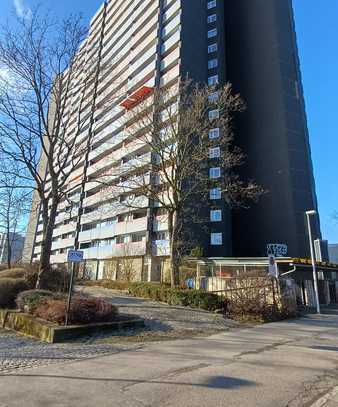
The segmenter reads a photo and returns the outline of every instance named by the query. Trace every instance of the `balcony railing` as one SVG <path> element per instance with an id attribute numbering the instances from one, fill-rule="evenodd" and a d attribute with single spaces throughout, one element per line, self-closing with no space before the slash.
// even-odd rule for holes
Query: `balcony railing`
<path id="1" fill-rule="evenodd" d="M 152 252 L 154 256 L 166 256 L 170 255 L 170 248 L 169 241 L 167 240 L 157 240 L 152 242 Z"/>
<path id="2" fill-rule="evenodd" d="M 84 249 L 84 259 L 94 259 L 96 260 L 113 258 L 113 257 L 136 256 L 140 256 L 145 255 L 146 251 L 146 241 L 140 242 L 134 242 L 118 244 L 110 245 L 111 246 L 93 247 L 88 249 Z"/>

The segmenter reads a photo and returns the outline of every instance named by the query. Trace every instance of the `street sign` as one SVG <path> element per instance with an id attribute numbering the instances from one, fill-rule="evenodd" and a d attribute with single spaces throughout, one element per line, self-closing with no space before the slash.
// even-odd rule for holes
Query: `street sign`
<path id="1" fill-rule="evenodd" d="M 68 251 L 67 260 L 69 262 L 76 263 L 81 262 L 83 261 L 84 253 L 83 251 L 75 250 L 70 250 Z"/>
<path id="2" fill-rule="evenodd" d="M 278 278 L 278 269 L 275 257 L 274 255 L 269 255 L 269 268 L 268 272 L 271 277 Z"/>

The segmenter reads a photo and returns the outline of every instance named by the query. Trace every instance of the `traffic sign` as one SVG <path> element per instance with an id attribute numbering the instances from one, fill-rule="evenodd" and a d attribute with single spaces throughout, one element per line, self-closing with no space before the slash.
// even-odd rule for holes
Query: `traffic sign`
<path id="1" fill-rule="evenodd" d="M 83 261 L 84 253 L 83 251 L 75 250 L 69 250 L 68 253 L 67 258 L 68 262 L 77 263 L 77 262 L 81 262 Z"/>

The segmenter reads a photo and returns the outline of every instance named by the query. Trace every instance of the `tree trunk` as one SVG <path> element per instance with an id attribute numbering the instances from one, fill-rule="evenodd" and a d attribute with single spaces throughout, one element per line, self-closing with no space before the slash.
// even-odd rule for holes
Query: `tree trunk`
<path id="1" fill-rule="evenodd" d="M 12 194 L 12 190 L 10 193 L 9 201 L 7 203 L 6 223 L 7 233 L 7 238 L 6 236 L 7 242 L 7 263 L 8 269 L 11 269 L 12 248 L 12 244 L 10 236 L 10 232 L 11 220 L 10 213 L 12 202 L 11 198 Z"/>
<path id="2" fill-rule="evenodd" d="M 7 231 L 7 265 L 8 269 L 11 269 L 12 249 L 12 243 L 10 237 L 9 231 Z"/>
<path id="3" fill-rule="evenodd" d="M 171 279 L 171 287 L 176 287 L 179 283 L 179 268 L 180 260 L 179 253 L 177 247 L 177 238 L 178 240 L 177 231 L 177 212 L 168 212 L 168 229 L 169 233 L 170 251 Z"/>
<path id="4" fill-rule="evenodd" d="M 45 288 L 50 270 L 50 260 L 52 244 L 53 236 L 53 232 L 55 224 L 58 202 L 57 200 L 53 200 L 50 212 L 48 214 L 48 200 L 42 203 L 43 220 L 44 224 L 43 231 L 44 229 L 43 236 L 42 249 L 40 259 L 40 264 L 38 277 L 36 285 L 36 289 L 41 289 Z"/>

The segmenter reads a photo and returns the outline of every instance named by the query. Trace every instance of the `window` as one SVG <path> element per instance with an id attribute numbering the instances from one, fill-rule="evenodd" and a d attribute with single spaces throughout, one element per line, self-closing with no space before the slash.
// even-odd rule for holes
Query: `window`
<path id="1" fill-rule="evenodd" d="M 208 30 L 207 37 L 210 38 L 208 39 L 213 38 L 217 36 L 217 30 L 216 28 L 214 29 Z"/>
<path id="2" fill-rule="evenodd" d="M 211 86 L 217 85 L 219 83 L 219 79 L 218 75 L 212 75 L 214 76 L 210 76 L 208 79 L 208 85 Z"/>
<path id="3" fill-rule="evenodd" d="M 215 148 L 210 148 L 209 151 L 209 158 L 211 159 L 215 158 L 219 158 L 220 156 L 220 147 L 213 147 Z"/>
<path id="4" fill-rule="evenodd" d="M 219 117 L 219 111 L 220 110 L 216 109 L 209 112 L 209 119 L 211 120 L 218 119 Z"/>
<path id="5" fill-rule="evenodd" d="M 219 92 L 216 91 L 216 92 L 211 93 L 208 97 L 208 101 L 212 103 L 217 101 L 219 97 Z"/>
<path id="6" fill-rule="evenodd" d="M 213 167 L 209 169 L 209 175 L 211 179 L 213 179 L 220 178 L 221 174 L 221 170 L 220 167 Z"/>
<path id="7" fill-rule="evenodd" d="M 221 189 L 219 188 L 214 188 L 210 190 L 210 199 L 213 200 L 217 200 L 221 199 Z"/>
<path id="8" fill-rule="evenodd" d="M 209 139 L 212 140 L 219 137 L 219 128 L 215 128 L 217 129 L 213 129 L 209 130 Z"/>
<path id="9" fill-rule="evenodd" d="M 215 14 L 211 14 L 213 15 L 209 15 L 207 18 L 207 22 L 209 23 L 212 23 L 217 21 L 217 15 Z"/>
<path id="10" fill-rule="evenodd" d="M 211 233 L 211 245 L 222 245 L 222 233 Z"/>
<path id="11" fill-rule="evenodd" d="M 140 234 L 133 234 L 132 237 L 132 242 L 142 242 L 142 241 L 144 237 L 144 235 Z"/>
<path id="12" fill-rule="evenodd" d="M 106 220 L 106 224 L 107 226 L 117 223 L 117 217 L 114 217 Z"/>
<path id="13" fill-rule="evenodd" d="M 147 212 L 146 210 L 144 211 L 138 212 L 134 212 L 133 216 L 133 220 L 139 219 L 143 218 L 147 216 Z"/>
<path id="14" fill-rule="evenodd" d="M 116 244 L 121 244 L 125 243 L 125 236 L 117 236 L 116 239 Z"/>
<path id="15" fill-rule="evenodd" d="M 209 55 L 211 53 L 217 52 L 218 48 L 218 47 L 217 43 L 215 43 L 208 46 L 208 51 Z"/>
<path id="16" fill-rule="evenodd" d="M 155 240 L 167 240 L 167 233 L 165 232 L 157 232 L 156 235 Z"/>
<path id="17" fill-rule="evenodd" d="M 211 210 L 210 213 L 210 221 L 213 222 L 221 222 L 222 220 L 222 210 Z"/>
<path id="18" fill-rule="evenodd" d="M 217 68 L 218 64 L 218 59 L 214 58 L 216 59 L 209 60 L 208 63 L 208 69 L 210 69 Z"/>
<path id="19" fill-rule="evenodd" d="M 211 0 L 213 1 L 208 1 L 207 5 L 207 9 L 211 9 L 217 6 L 217 1 L 215 0 Z"/>

